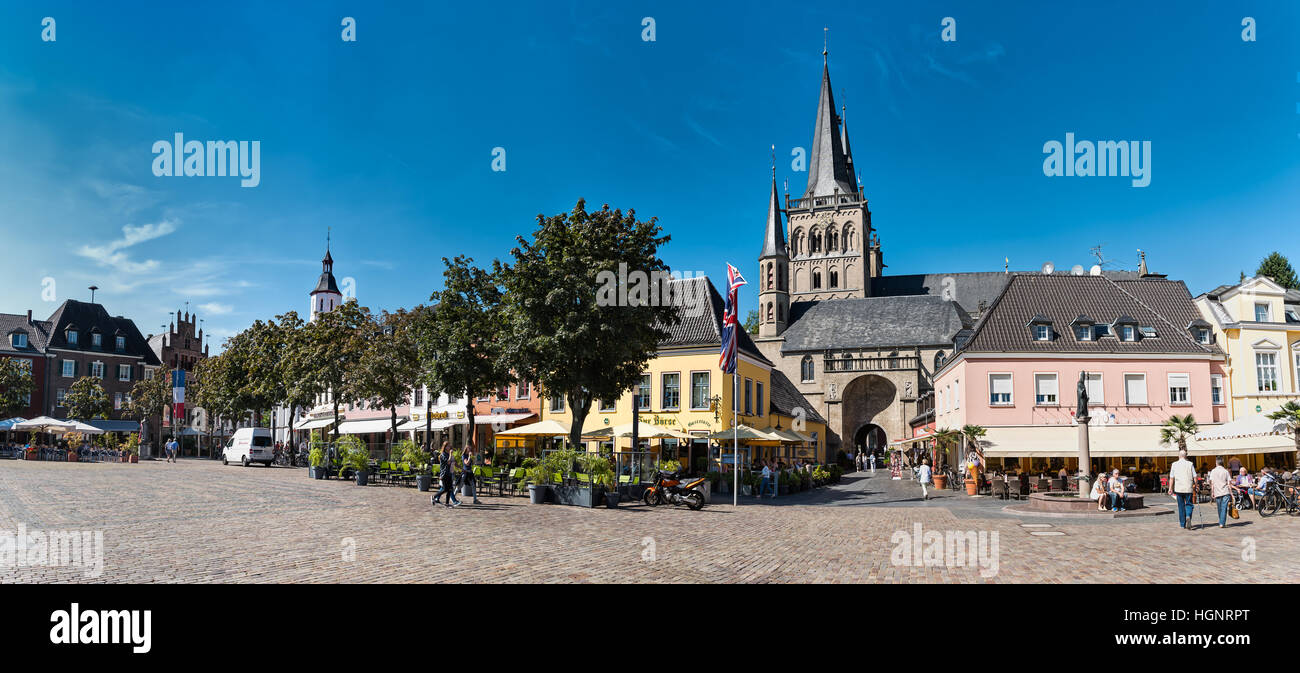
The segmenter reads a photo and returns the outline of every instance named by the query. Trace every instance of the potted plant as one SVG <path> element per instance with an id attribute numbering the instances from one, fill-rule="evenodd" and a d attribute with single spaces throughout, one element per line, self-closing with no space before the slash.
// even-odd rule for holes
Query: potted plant
<path id="1" fill-rule="evenodd" d="M 602 456 L 588 455 L 581 457 L 579 461 L 584 472 L 589 475 L 592 489 L 603 489 L 605 502 L 607 508 L 617 508 L 621 496 L 614 487 L 615 474 L 609 459 Z M 597 498 L 594 492 L 592 496 L 593 504 Z"/>
<path id="2" fill-rule="evenodd" d="M 429 491 L 432 483 L 431 462 L 431 457 L 428 451 L 421 445 L 409 439 L 403 439 L 395 447 L 395 452 L 402 460 L 415 468 L 417 472 L 415 478 L 416 486 L 418 491 Z"/>
<path id="3" fill-rule="evenodd" d="M 779 475 L 778 480 L 778 493 L 782 496 L 790 495 L 791 486 L 795 477 L 789 472 L 782 471 Z"/>
<path id="4" fill-rule="evenodd" d="M 540 461 L 534 458 L 527 458 L 522 463 L 517 472 L 517 483 L 519 488 L 528 488 L 530 499 L 530 504 L 544 504 L 546 494 L 546 484 L 549 479 L 546 466 Z"/>
<path id="5" fill-rule="evenodd" d="M 354 474 L 356 486 L 367 486 L 368 478 L 369 451 L 361 441 L 354 436 L 348 435 L 339 441 L 339 453 L 343 469 L 351 469 Z"/>
<path id="6" fill-rule="evenodd" d="M 323 465 L 325 460 L 324 450 L 321 447 L 317 446 L 311 449 L 309 453 L 309 469 L 311 477 L 315 479 L 323 479 L 326 471 Z"/>

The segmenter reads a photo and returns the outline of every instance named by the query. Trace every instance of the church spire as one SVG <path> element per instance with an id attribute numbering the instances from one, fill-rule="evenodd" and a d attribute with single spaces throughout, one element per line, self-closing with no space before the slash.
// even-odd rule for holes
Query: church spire
<path id="1" fill-rule="evenodd" d="M 774 148 L 773 144 L 773 159 L 769 205 L 766 224 L 764 245 L 759 259 L 770 257 L 788 257 L 788 251 L 781 216 L 781 205 L 778 195 L 775 177 Z"/>
<path id="2" fill-rule="evenodd" d="M 848 167 L 848 160 L 842 140 L 839 125 L 840 119 L 836 113 L 826 57 L 828 52 L 823 48 L 824 64 L 814 137 L 808 167 L 808 181 L 805 197 L 833 195 L 837 188 L 841 194 L 855 193 L 852 174 Z"/>
<path id="3" fill-rule="evenodd" d="M 847 127 L 846 112 L 846 107 L 842 99 L 841 104 L 841 128 L 842 144 L 846 159 L 846 169 L 851 183 L 858 185 L 854 182 L 856 169 L 855 170 L 851 149 Z"/>

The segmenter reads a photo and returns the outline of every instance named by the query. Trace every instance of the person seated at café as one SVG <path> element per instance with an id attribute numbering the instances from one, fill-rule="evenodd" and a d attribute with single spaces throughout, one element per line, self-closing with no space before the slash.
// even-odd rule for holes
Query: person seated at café
<path id="1" fill-rule="evenodd" d="M 1111 507 L 1111 512 L 1120 511 L 1125 511 L 1127 497 L 1126 488 L 1117 468 L 1112 473 L 1108 486 L 1110 491 Z"/>
<path id="2" fill-rule="evenodd" d="M 1254 486 L 1248 489 L 1248 493 L 1251 497 L 1252 507 L 1258 508 L 1257 496 L 1262 497 L 1266 490 L 1267 485 L 1276 479 L 1271 472 L 1271 468 L 1266 466 L 1262 470 L 1259 477 Z"/>

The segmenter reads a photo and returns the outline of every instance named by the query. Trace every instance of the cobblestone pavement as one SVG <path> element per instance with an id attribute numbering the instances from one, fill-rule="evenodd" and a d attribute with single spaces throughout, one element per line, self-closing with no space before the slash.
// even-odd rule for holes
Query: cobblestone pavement
<path id="1" fill-rule="evenodd" d="M 915 583 L 930 582 L 1293 582 L 1300 519 L 1281 515 L 1266 520 L 1249 511 L 1226 529 L 1218 529 L 1210 506 L 1199 506 L 1206 528 L 1191 532 L 1178 529 L 1175 515 L 1118 520 L 1030 519 L 1003 513 L 1002 503 L 945 492 L 924 503 L 914 482 L 888 480 L 887 473 L 846 475 L 843 484 L 773 501 L 745 498 L 737 509 L 722 495 L 704 509 L 625 507 L 614 510 L 528 504 L 524 497 L 483 497 L 483 506 L 430 507 L 428 495 L 414 489 L 307 479 L 303 469 L 225 466 L 201 459 L 177 463 L 93 464 L 0 461 L 0 532 L 25 525 L 29 531 L 103 530 L 103 575 L 88 579 L 81 568 L 0 566 L 0 582 L 855 582 Z M 964 564 L 897 564 L 918 524 L 926 531 L 996 534 L 996 552 Z M 1149 498 L 1156 507 L 1168 498 Z M 936 548 L 923 534 L 925 549 Z"/>

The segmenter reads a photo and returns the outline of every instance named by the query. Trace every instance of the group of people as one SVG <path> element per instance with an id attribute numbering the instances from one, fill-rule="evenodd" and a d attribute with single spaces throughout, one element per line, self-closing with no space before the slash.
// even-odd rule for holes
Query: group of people
<path id="1" fill-rule="evenodd" d="M 439 489 L 431 498 L 431 505 L 437 505 L 446 493 L 445 508 L 458 508 L 462 503 L 456 495 L 456 478 L 457 471 L 453 454 L 449 442 L 444 441 L 441 446 L 435 458 L 439 466 Z M 477 496 L 475 476 L 473 472 L 475 450 L 473 446 L 467 446 L 462 452 L 459 471 L 462 485 L 467 487 L 473 504 L 482 504 Z"/>
<path id="2" fill-rule="evenodd" d="M 1112 512 L 1125 511 L 1127 507 L 1127 497 L 1128 485 L 1125 479 L 1121 477 L 1119 469 L 1113 469 L 1108 476 L 1104 471 L 1091 486 L 1090 498 L 1097 502 L 1099 511 L 1105 511 L 1108 504 Z"/>
<path id="3" fill-rule="evenodd" d="M 862 451 L 858 451 L 852 458 L 855 466 L 858 471 L 862 471 L 869 470 L 874 473 L 877 459 L 875 452 L 869 453 Z"/>
<path id="4" fill-rule="evenodd" d="M 782 472 L 809 472 L 813 469 L 813 465 L 797 458 L 793 464 L 787 465 L 783 460 L 774 459 L 759 459 L 753 464 L 751 469 L 760 472 L 761 478 L 758 497 L 763 497 L 770 491 L 772 497 L 777 497 L 778 493 L 779 477 Z"/>

